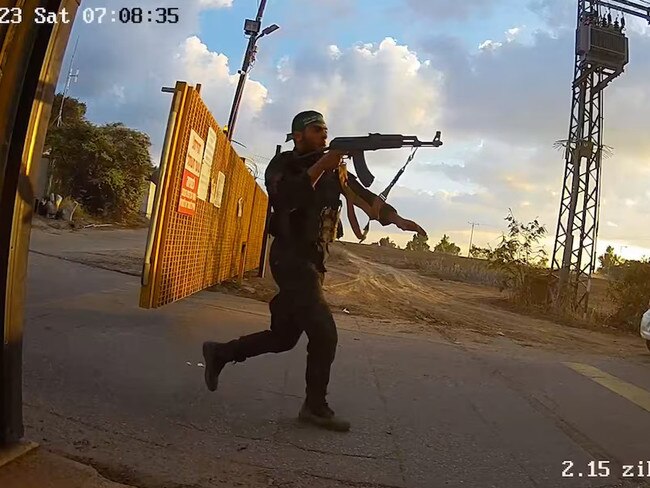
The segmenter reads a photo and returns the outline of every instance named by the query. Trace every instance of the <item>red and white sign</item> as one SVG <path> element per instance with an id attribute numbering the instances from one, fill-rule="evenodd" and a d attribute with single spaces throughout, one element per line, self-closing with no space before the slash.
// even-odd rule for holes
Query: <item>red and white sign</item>
<path id="1" fill-rule="evenodd" d="M 191 132 L 182 180 L 181 191 L 178 208 L 179 213 L 190 216 L 194 216 L 196 211 L 197 195 L 201 170 L 202 161 L 205 143 L 201 137 L 193 130 Z"/>
<path id="2" fill-rule="evenodd" d="M 180 198 L 179 201 L 178 212 L 185 215 L 194 216 L 196 211 L 197 192 L 199 181 L 199 177 L 193 174 L 189 171 L 186 168 L 183 173 Z"/>

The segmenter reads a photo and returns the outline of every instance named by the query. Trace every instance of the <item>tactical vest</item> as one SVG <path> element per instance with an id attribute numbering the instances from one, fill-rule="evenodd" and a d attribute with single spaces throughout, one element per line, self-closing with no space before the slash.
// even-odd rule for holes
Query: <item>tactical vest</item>
<path id="1" fill-rule="evenodd" d="M 341 198 L 341 184 L 339 178 L 339 174 L 335 169 L 323 174 L 316 184 L 312 197 L 298 208 L 291 211 L 279 211 L 274 210 L 271 218 L 270 233 L 276 237 L 298 245 L 303 244 L 310 245 L 333 242 L 336 238 L 342 236 L 342 226 L 340 220 L 340 212 L 342 205 Z M 298 162 L 288 160 L 285 164 L 302 164 L 307 168 L 316 161 Z"/>

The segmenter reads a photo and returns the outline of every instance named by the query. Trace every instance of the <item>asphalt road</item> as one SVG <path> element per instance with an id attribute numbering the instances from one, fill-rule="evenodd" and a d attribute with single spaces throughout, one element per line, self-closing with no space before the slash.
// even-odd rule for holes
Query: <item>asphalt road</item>
<path id="1" fill-rule="evenodd" d="M 206 292 L 153 312 L 138 309 L 138 278 L 32 253 L 30 260 L 24 353 L 24 397 L 27 437 L 70 457 L 93 464 L 107 477 L 124 483 L 146 487 L 274 486 L 297 487 L 389 486 L 394 487 L 587 487 L 650 486 L 650 357 L 637 356 L 624 360 L 593 356 L 563 356 L 504 345 L 450 344 L 442 338 L 430 340 L 359 333 L 354 317 L 336 317 L 342 331 L 329 397 L 333 407 L 352 421 L 354 429 L 348 434 L 324 432 L 297 424 L 295 418 L 302 400 L 305 357 L 305 338 L 292 352 L 253 359 L 225 369 L 218 393 L 209 393 L 203 383 L 200 348 L 204 339 L 224 340 L 267 327 L 266 305 L 244 299 Z"/>

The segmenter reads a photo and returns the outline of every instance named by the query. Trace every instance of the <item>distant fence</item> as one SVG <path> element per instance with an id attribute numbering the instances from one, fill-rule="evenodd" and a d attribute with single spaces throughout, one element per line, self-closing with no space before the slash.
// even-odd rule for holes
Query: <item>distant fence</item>
<path id="1" fill-rule="evenodd" d="M 156 308 L 181 299 L 228 279 L 239 276 L 259 266 L 268 197 L 249 172 L 243 160 L 236 152 L 200 97 L 199 90 L 179 81 L 175 88 L 162 155 L 143 269 L 140 302 L 141 308 Z"/>

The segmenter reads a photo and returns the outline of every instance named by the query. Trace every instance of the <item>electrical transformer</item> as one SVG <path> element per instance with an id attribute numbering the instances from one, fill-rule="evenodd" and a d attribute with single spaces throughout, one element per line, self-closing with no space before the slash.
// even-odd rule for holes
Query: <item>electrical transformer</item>
<path id="1" fill-rule="evenodd" d="M 582 23 L 579 29 L 578 34 L 577 52 L 581 57 L 582 60 L 594 65 L 611 69 L 617 71 L 623 71 L 624 66 L 629 62 L 629 44 L 627 36 L 616 26 L 609 25 L 605 26 L 601 24 L 592 22 Z"/>

